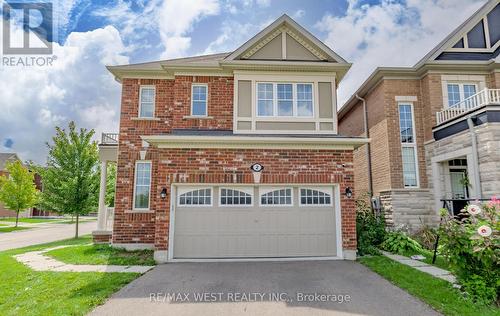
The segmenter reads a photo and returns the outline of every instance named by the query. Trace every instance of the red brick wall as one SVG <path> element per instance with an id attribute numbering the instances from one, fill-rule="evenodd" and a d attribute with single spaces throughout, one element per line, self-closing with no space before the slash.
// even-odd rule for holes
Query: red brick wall
<path id="1" fill-rule="evenodd" d="M 233 77 L 223 77 L 177 76 L 174 80 L 158 79 L 124 79 L 122 83 L 122 92 L 117 173 L 117 181 L 115 205 L 115 223 L 114 229 L 119 232 L 113 236 L 113 242 L 122 243 L 154 243 L 154 213 L 131 213 L 134 176 L 134 163 L 139 157 L 139 152 L 142 148 L 141 135 L 156 135 L 170 133 L 172 129 L 220 129 L 225 130 L 232 129 L 233 115 Z M 184 118 L 190 115 L 191 95 L 191 82 L 208 83 L 208 113 L 209 119 L 198 119 Z M 140 85 L 155 85 L 156 89 L 155 106 L 155 120 L 137 120 L 139 104 L 139 93 Z M 155 206 L 156 192 L 152 191 L 152 210 Z M 155 185 L 156 178 L 153 178 L 153 185 Z"/>
<path id="2" fill-rule="evenodd" d="M 154 243 L 157 250 L 164 250 L 168 248 L 169 212 L 171 183 L 254 183 L 252 174 L 249 168 L 251 164 L 257 161 L 265 166 L 260 183 L 323 183 L 340 184 L 342 215 L 342 232 L 344 249 L 356 249 L 355 214 L 354 199 L 348 199 L 342 194 L 347 186 L 353 187 L 353 155 L 351 150 L 270 150 L 208 149 L 161 149 L 149 148 L 146 159 L 153 160 L 153 173 L 151 195 L 151 213 L 130 213 L 133 190 L 133 169 L 137 154 L 125 155 L 120 152 L 119 171 L 116 198 L 113 243 Z M 164 201 L 158 197 L 163 187 L 167 188 L 167 197 Z"/>
<path id="3" fill-rule="evenodd" d="M 120 128 L 120 137 L 124 133 L 139 135 L 147 135 L 167 133 L 174 129 L 211 129 L 232 130 L 233 118 L 233 77 L 211 77 L 189 76 L 176 76 L 175 80 L 157 79 L 124 79 L 122 83 L 122 94 Z M 199 119 L 187 118 L 190 114 L 191 108 L 191 86 L 193 82 L 208 84 L 208 118 Z M 155 108 L 155 120 L 151 121 L 145 120 L 137 120 L 139 104 L 139 93 L 140 85 L 155 85 L 156 89 Z"/>

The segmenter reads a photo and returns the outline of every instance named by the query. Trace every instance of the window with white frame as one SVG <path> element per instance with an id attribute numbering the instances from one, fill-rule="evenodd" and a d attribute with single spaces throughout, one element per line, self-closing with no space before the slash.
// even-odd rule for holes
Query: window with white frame
<path id="1" fill-rule="evenodd" d="M 401 103 L 399 106 L 399 117 L 401 149 L 402 157 L 403 181 L 405 187 L 418 187 L 417 149 L 414 125 L 413 105 L 408 103 Z"/>
<path id="2" fill-rule="evenodd" d="M 178 205 L 183 206 L 212 206 L 212 190 L 209 188 L 204 188 L 202 189 L 197 189 L 188 191 L 179 195 Z"/>
<path id="3" fill-rule="evenodd" d="M 140 99 L 139 106 L 139 115 L 137 115 L 141 118 L 152 118 L 154 117 L 155 107 L 155 87 L 153 86 L 140 86 L 139 101 Z"/>
<path id="4" fill-rule="evenodd" d="M 477 93 L 477 85 L 474 83 L 448 83 L 447 86 L 448 102 L 448 106 L 451 107 L 455 106 L 462 101 Z"/>
<path id="5" fill-rule="evenodd" d="M 207 85 L 203 84 L 193 84 L 192 87 L 192 98 L 191 115 L 194 116 L 207 116 L 207 101 L 208 89 Z"/>
<path id="6" fill-rule="evenodd" d="M 257 85 L 257 116 L 262 117 L 313 117 L 313 83 L 273 83 L 259 82 Z"/>
<path id="7" fill-rule="evenodd" d="M 254 195 L 250 192 L 254 189 L 251 188 L 247 189 L 240 189 L 220 188 L 220 205 L 223 206 L 233 205 L 246 206 L 252 206 L 252 195 Z"/>
<path id="8" fill-rule="evenodd" d="M 134 209 L 141 210 L 149 210 L 150 197 L 151 177 L 151 161 L 137 161 L 136 164 L 135 174 L 134 195 Z"/>
<path id="9" fill-rule="evenodd" d="M 279 189 L 272 189 L 260 195 L 260 204 L 265 206 L 268 205 L 292 205 L 292 188 L 283 188 Z"/>
<path id="10" fill-rule="evenodd" d="M 301 188 L 300 191 L 300 205 L 332 205 L 332 203 L 331 192 L 327 192 L 324 190 L 309 188 Z"/>

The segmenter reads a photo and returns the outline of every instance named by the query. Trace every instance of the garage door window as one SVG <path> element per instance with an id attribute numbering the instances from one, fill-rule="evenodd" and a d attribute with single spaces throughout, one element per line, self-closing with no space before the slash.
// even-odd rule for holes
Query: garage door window
<path id="1" fill-rule="evenodd" d="M 331 194 L 320 190 L 307 188 L 301 188 L 300 191 L 300 205 L 315 205 L 319 206 L 324 205 L 332 205 L 332 203 Z"/>
<path id="2" fill-rule="evenodd" d="M 212 206 L 212 191 L 209 187 L 205 189 L 199 189 L 186 192 L 180 195 L 178 204 L 181 206 Z"/>
<path id="3" fill-rule="evenodd" d="M 274 189 L 263 194 L 261 194 L 261 205 L 292 205 L 292 189 L 290 188 L 285 188 L 281 189 Z"/>
<path id="4" fill-rule="evenodd" d="M 252 196 L 249 191 L 242 189 L 242 190 L 238 189 L 220 188 L 220 205 L 223 206 L 237 205 L 244 206 L 252 206 Z"/>

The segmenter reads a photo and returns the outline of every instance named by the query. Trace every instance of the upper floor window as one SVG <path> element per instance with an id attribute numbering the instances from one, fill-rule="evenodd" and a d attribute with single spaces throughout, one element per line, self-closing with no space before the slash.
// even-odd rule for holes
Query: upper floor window
<path id="1" fill-rule="evenodd" d="M 151 177 L 151 161 L 137 161 L 136 164 L 135 176 L 134 191 L 134 209 L 141 210 L 149 210 L 150 197 Z"/>
<path id="2" fill-rule="evenodd" d="M 313 117 L 313 83 L 257 83 L 257 116 L 262 117 Z"/>
<path id="3" fill-rule="evenodd" d="M 402 159 L 403 181 L 405 187 L 418 187 L 418 177 L 417 154 L 416 138 L 414 126 L 414 122 L 413 105 L 411 104 L 403 103 L 399 105 L 399 115 L 400 135 Z"/>
<path id="4" fill-rule="evenodd" d="M 139 104 L 139 117 L 144 118 L 153 118 L 154 116 L 155 104 L 155 87 L 153 86 L 142 86 L 140 87 Z"/>
<path id="5" fill-rule="evenodd" d="M 477 93 L 477 85 L 473 83 L 447 83 L 448 103 L 448 107 L 452 107 L 456 105 L 462 101 Z"/>
<path id="6" fill-rule="evenodd" d="M 193 84 L 192 87 L 192 94 L 191 101 L 192 99 L 191 110 L 191 115 L 194 116 L 207 116 L 207 98 L 208 92 L 207 94 L 208 89 L 207 85 L 203 84 Z"/>

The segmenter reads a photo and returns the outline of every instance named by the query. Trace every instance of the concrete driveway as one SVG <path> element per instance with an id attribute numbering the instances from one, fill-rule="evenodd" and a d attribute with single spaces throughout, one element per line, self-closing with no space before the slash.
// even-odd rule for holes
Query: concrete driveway
<path id="1" fill-rule="evenodd" d="M 96 308 L 91 315 L 230 315 L 416 315 L 421 316 L 438 314 L 428 306 L 390 283 L 358 263 L 345 261 L 299 261 L 295 262 L 184 263 L 172 263 L 159 266 L 131 283 L 118 292 L 102 306 Z"/>

